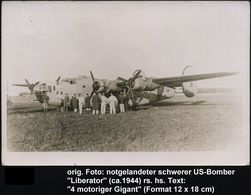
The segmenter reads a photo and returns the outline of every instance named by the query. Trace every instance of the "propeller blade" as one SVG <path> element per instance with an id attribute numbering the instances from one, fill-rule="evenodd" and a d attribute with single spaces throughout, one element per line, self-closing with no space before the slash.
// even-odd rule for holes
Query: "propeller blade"
<path id="1" fill-rule="evenodd" d="M 92 72 L 91 70 L 90 72 L 93 82 L 92 87 L 94 92 L 98 91 L 101 86 L 100 81 L 96 80 L 96 82 Z"/>
<path id="2" fill-rule="evenodd" d="M 28 87 L 31 92 L 32 93 L 33 93 L 35 86 L 39 84 L 39 82 L 34 83 L 36 84 L 32 84 L 29 86 Z"/>
<path id="3" fill-rule="evenodd" d="M 59 76 L 56 81 L 57 85 L 58 84 L 61 78 L 61 76 Z"/>
<path id="4" fill-rule="evenodd" d="M 90 96 L 90 99 L 92 97 L 95 91 L 93 90 Z"/>
<path id="5" fill-rule="evenodd" d="M 95 81 L 92 71 L 90 71 L 90 72 L 93 82 L 95 82 Z"/>
<path id="6" fill-rule="evenodd" d="M 138 78 L 139 74 L 140 76 L 141 70 L 137 70 L 132 74 L 134 75 L 132 79 L 133 82 L 136 78 Z"/>
<path id="7" fill-rule="evenodd" d="M 40 81 L 36 82 L 37 83 L 33 84 L 33 88 L 40 83 L 38 82 Z"/>
<path id="8" fill-rule="evenodd" d="M 25 79 L 26 83 L 29 85 L 31 85 L 27 79 Z"/>
<path id="9" fill-rule="evenodd" d="M 131 87 L 129 91 L 130 91 L 129 99 L 130 98 L 133 104 L 132 107 L 136 107 L 137 103 L 134 98 L 134 93 L 132 88 Z"/>
<path id="10" fill-rule="evenodd" d="M 137 105 L 140 103 L 144 96 L 146 92 L 143 92 L 143 93 L 140 97 L 137 103 Z"/>

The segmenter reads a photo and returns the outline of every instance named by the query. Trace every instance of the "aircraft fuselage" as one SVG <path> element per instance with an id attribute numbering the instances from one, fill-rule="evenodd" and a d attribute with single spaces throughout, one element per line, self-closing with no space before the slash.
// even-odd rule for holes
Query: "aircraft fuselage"
<path id="1" fill-rule="evenodd" d="M 49 97 L 49 104 L 54 105 L 59 105 L 66 94 L 67 94 L 71 97 L 75 95 L 77 96 L 80 94 L 84 96 L 88 93 L 89 95 L 92 91 L 92 81 L 90 77 L 86 77 L 81 77 L 69 79 L 63 79 L 58 83 L 54 82 L 46 83 L 42 83 L 36 86 L 33 93 L 35 94 L 37 100 L 41 103 L 43 102 L 43 95 L 46 93 Z"/>

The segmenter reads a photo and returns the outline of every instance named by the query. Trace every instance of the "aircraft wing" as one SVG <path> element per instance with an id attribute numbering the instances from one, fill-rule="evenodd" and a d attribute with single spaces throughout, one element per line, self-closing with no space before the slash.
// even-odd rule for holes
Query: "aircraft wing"
<path id="1" fill-rule="evenodd" d="M 228 76 L 237 74 L 237 72 L 222 72 L 218 73 L 214 73 L 202 74 L 192 75 L 180 76 L 174 77 L 160 78 L 156 78 L 152 80 L 155 83 L 169 87 L 181 87 L 182 85 L 182 83 L 187 82 L 201 80 L 214 78 Z"/>

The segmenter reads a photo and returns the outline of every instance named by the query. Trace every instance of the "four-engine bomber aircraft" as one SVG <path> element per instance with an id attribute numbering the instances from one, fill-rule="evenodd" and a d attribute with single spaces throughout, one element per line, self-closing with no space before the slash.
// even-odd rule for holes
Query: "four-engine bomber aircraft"
<path id="1" fill-rule="evenodd" d="M 102 92 L 106 94 L 113 93 L 116 95 L 121 92 L 124 92 L 128 96 L 131 101 L 130 103 L 134 106 L 138 105 L 140 103 L 150 103 L 173 97 L 175 93 L 175 89 L 178 87 L 181 87 L 185 96 L 190 98 L 194 96 L 198 91 L 196 87 L 192 81 L 195 81 L 213 78 L 228 76 L 238 74 L 235 72 L 223 72 L 203 74 L 189 75 L 186 73 L 193 69 L 191 66 L 186 66 L 182 72 L 182 76 L 161 78 L 148 77 L 144 77 L 141 70 L 136 70 L 131 78 L 127 79 L 119 77 L 115 80 L 99 79 L 95 79 L 92 72 L 90 70 L 91 77 L 84 76 L 80 76 L 76 78 L 66 78 L 62 79 L 59 77 L 56 82 L 50 83 L 43 83 L 37 82 L 34 84 L 29 83 L 29 81 L 25 78 L 26 84 L 13 84 L 16 86 L 28 87 L 32 94 L 35 94 L 37 100 L 42 103 L 42 97 L 46 92 L 50 99 L 49 103 L 58 105 L 61 101 L 61 99 L 66 93 L 71 96 L 80 94 L 84 95 L 88 93 L 91 97 L 95 93 L 102 93 Z"/>
<path id="2" fill-rule="evenodd" d="M 146 77 L 141 74 L 142 70 L 137 70 L 134 72 L 132 77 L 127 80 L 123 78 L 119 77 L 115 81 L 103 80 L 95 79 L 92 73 L 90 71 L 93 82 L 93 90 L 92 95 L 94 92 L 98 93 L 102 92 L 107 93 L 111 92 L 116 93 L 121 92 L 124 88 L 129 96 L 133 104 L 136 105 L 145 98 L 146 99 L 150 100 L 150 102 L 144 102 L 146 103 L 150 103 L 153 101 L 157 101 L 173 97 L 175 93 L 175 88 L 182 87 L 183 92 L 185 96 L 190 98 L 194 96 L 198 91 L 195 85 L 192 81 L 202 80 L 207 79 L 228 76 L 238 74 L 235 72 L 224 72 L 204 74 L 189 75 L 185 74 L 191 70 L 192 70 L 192 66 L 186 66 L 182 72 L 182 76 L 161 78 Z M 151 96 L 155 93 L 155 97 Z M 150 92 L 156 92 L 154 93 L 148 93 Z"/>

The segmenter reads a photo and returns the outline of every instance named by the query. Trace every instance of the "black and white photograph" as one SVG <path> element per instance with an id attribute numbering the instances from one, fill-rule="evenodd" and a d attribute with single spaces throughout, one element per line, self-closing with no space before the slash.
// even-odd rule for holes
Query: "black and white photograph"
<path id="1" fill-rule="evenodd" d="M 105 1 L 27 1 L 3 1 L 2 6 L 2 157 L 2 165 L 249 165 L 250 141 L 249 120 L 250 38 L 250 9 L 249 2 L 223 1 L 219 2 L 181 1 L 174 2 L 156 1 Z"/>

